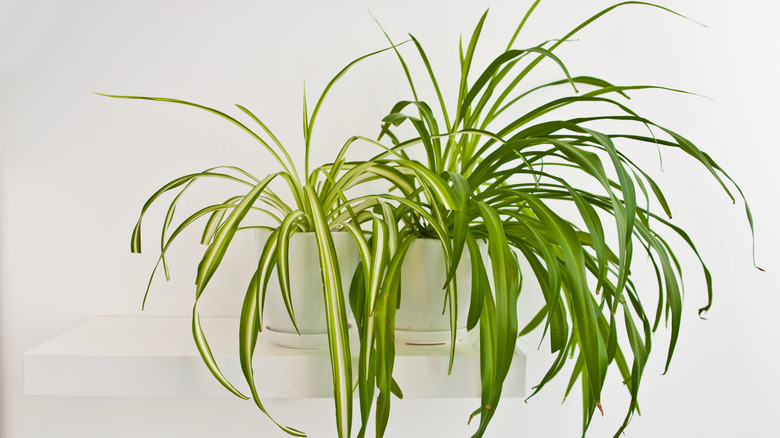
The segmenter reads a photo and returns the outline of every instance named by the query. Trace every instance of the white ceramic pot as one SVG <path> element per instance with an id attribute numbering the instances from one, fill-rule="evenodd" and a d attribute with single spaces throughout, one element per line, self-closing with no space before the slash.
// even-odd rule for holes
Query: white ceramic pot
<path id="1" fill-rule="evenodd" d="M 268 332 L 274 342 L 281 346 L 293 348 L 321 348 L 327 346 L 327 329 L 322 280 L 319 260 L 318 245 L 313 232 L 299 233 L 290 237 L 288 254 L 290 277 L 290 291 L 293 308 L 300 336 L 296 333 L 283 301 L 276 268 L 272 272 L 268 285 L 263 316 L 264 331 Z M 332 235 L 339 264 L 344 300 L 349 318 L 351 318 L 348 302 L 348 291 L 352 276 L 359 261 L 359 255 L 355 244 L 348 232 L 336 232 Z M 261 231 L 257 234 L 258 246 L 261 252 L 270 233 Z"/>
<path id="2" fill-rule="evenodd" d="M 446 279 L 445 260 L 440 241 L 436 239 L 416 239 L 409 248 L 402 266 L 401 279 L 401 305 L 397 311 L 395 323 L 396 325 L 395 340 L 409 344 L 441 344 L 449 341 L 451 336 L 448 308 L 443 314 L 446 290 L 442 288 Z M 458 312 L 457 324 L 458 328 L 458 339 L 462 339 L 466 332 L 466 325 L 471 292 L 471 258 L 467 248 L 465 248 L 456 271 Z M 479 239 L 478 243 L 484 260 L 485 254 L 486 242 Z"/>

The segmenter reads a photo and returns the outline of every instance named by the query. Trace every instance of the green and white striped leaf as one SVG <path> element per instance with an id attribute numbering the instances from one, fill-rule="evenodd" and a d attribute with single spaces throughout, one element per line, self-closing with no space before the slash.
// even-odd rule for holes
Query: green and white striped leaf
<path id="1" fill-rule="evenodd" d="M 351 358 L 346 311 L 337 257 L 330 231 L 316 193 L 313 187 L 306 185 L 304 191 L 312 217 L 312 224 L 318 242 L 320 266 L 322 276 L 329 349 L 332 371 L 337 427 L 339 437 L 349 437 L 351 433 L 352 401 L 352 381 Z"/>

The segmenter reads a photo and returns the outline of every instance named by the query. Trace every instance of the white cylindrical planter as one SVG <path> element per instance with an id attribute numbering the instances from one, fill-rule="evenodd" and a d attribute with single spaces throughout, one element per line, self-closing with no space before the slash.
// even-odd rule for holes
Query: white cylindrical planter
<path id="1" fill-rule="evenodd" d="M 267 332 L 274 342 L 281 346 L 293 348 L 321 348 L 327 346 L 327 330 L 322 278 L 319 260 L 319 251 L 314 232 L 299 232 L 290 237 L 288 254 L 291 300 L 300 337 L 290 319 L 283 300 L 276 267 L 272 272 L 267 288 L 263 318 L 264 332 Z M 358 249 L 348 232 L 334 232 L 332 235 L 338 261 L 345 305 L 350 319 L 351 315 L 348 303 L 348 294 L 350 282 L 359 261 Z M 258 245 L 261 251 L 270 233 L 261 231 L 257 233 Z"/>
<path id="2" fill-rule="evenodd" d="M 402 266 L 401 277 L 401 304 L 396 313 L 396 326 L 395 337 L 396 341 L 412 344 L 440 344 L 448 342 L 451 338 L 449 315 L 449 308 L 445 309 L 446 290 L 442 288 L 446 279 L 445 258 L 439 239 L 419 239 L 414 241 L 409 248 Z M 466 333 L 466 327 L 471 291 L 471 256 L 465 247 L 456 272 L 458 312 L 457 324 L 458 330 L 458 339 L 462 339 Z M 486 242 L 479 239 L 478 243 L 484 260 L 485 254 Z"/>

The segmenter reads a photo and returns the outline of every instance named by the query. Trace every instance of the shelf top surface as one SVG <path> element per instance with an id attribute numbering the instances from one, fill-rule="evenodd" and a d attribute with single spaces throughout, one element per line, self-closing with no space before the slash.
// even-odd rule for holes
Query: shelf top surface
<path id="1" fill-rule="evenodd" d="M 71 355 L 140 356 L 199 356 L 192 337 L 191 317 L 100 316 L 91 318 L 26 352 L 25 355 Z M 214 356 L 238 356 L 238 318 L 228 317 L 202 317 L 201 324 Z M 255 354 L 277 356 L 328 356 L 327 348 L 299 349 L 277 346 L 264 331 L 259 335 Z M 450 348 L 448 344 L 419 346 L 396 343 L 396 356 L 444 356 L 449 355 Z M 478 348 L 475 343 L 476 337 L 469 333 L 464 340 L 456 344 L 456 356 L 478 356 Z M 357 348 L 353 348 L 357 354 Z"/>

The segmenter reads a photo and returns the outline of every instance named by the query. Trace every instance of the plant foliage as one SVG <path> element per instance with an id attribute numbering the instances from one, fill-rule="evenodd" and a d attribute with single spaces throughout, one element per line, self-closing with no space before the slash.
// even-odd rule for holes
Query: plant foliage
<path id="1" fill-rule="evenodd" d="M 616 85 L 594 76 L 572 75 L 555 50 L 602 16 L 624 5 L 640 5 L 678 15 L 675 11 L 653 4 L 632 1 L 615 4 L 593 15 L 560 38 L 520 49 L 514 45 L 538 2 L 533 3 L 503 50 L 481 69 L 473 63 L 488 16 L 483 14 L 465 45 L 461 42 L 459 82 L 450 106 L 425 49 L 414 35 L 403 48 L 386 36 L 391 46 L 348 63 L 327 85 L 311 112 L 303 108 L 305 161 L 302 175 L 274 133 L 247 108 L 237 105 L 250 124 L 218 110 L 178 99 L 109 95 L 116 98 L 151 100 L 196 107 L 221 117 L 247 133 L 274 158 L 280 169 L 260 179 L 237 167 L 218 167 L 176 178 L 155 192 L 143 207 L 132 237 L 132 251 L 141 251 L 141 221 L 150 206 L 169 192 L 175 193 L 163 222 L 158 267 L 168 276 L 166 252 L 179 234 L 202 218 L 205 222 L 202 243 L 208 245 L 198 266 L 192 321 L 193 337 L 205 364 L 217 379 L 236 396 L 252 400 L 265 412 L 254 378 L 252 355 L 262 330 L 263 305 L 272 270 L 276 270 L 289 317 L 296 324 L 290 293 L 287 253 L 290 237 L 299 232 L 315 232 L 319 247 L 338 436 L 351 437 L 353 388 L 358 394 L 361 426 L 357 436 L 366 436 L 375 402 L 375 436 L 385 435 L 392 397 L 403 395 L 393 378 L 395 313 L 402 297 L 401 268 L 408 248 L 418 237 L 439 239 L 446 259 L 445 305 L 451 322 L 450 368 L 454 359 L 458 312 L 467 312 L 467 330 L 478 329 L 482 399 L 472 416 L 480 416 L 475 438 L 484 435 L 497 407 L 515 352 L 517 339 L 541 327 L 555 361 L 534 389 L 532 397 L 562 372 L 568 373 L 567 396 L 578 379 L 581 383 L 584 435 L 600 402 L 609 368 L 616 368 L 631 397 L 625 419 L 614 436 L 621 434 L 638 408 L 639 387 L 652 346 L 651 337 L 663 321 L 670 324 L 666 370 L 676 349 L 682 316 L 682 264 L 669 240 L 681 239 L 699 260 L 709 297 L 702 314 L 712 305 L 712 276 L 687 232 L 671 222 L 671 209 L 659 184 L 627 155 L 628 147 L 679 150 L 705 169 L 732 200 L 744 198 L 740 189 L 712 158 L 680 134 L 637 113 L 626 104 L 628 93 L 646 90 L 683 91 L 652 85 Z M 331 163 L 312 169 L 309 162 L 313 128 L 325 96 L 353 65 L 386 49 L 395 51 L 410 87 L 411 97 L 395 104 L 382 122 L 378 140 L 350 137 Z M 239 338 L 241 367 L 252 397 L 243 395 L 222 375 L 199 322 L 198 303 L 238 230 L 263 227 L 271 231 L 248 287 L 241 310 Z M 178 222 L 173 218 L 178 199 L 198 180 L 216 179 L 236 182 L 243 191 L 219 204 L 208 205 Z M 360 261 L 349 286 L 342 284 L 331 232 L 336 230 L 347 231 L 357 245 Z M 516 304 L 524 283 L 538 283 L 545 305 L 521 328 Z M 654 309 L 645 309 L 649 300 L 629 275 L 640 251 L 655 273 Z M 540 63 L 553 63 L 561 76 L 540 85 L 527 85 L 530 75 Z M 370 160 L 347 160 L 347 150 L 357 141 L 379 148 Z M 458 286 L 454 272 L 466 250 L 471 259 L 472 284 Z M 350 189 L 376 179 L 388 183 L 388 191 L 350 197 Z M 353 371 L 348 329 L 348 309 L 355 318 L 360 348 Z M 247 223 L 250 211 L 267 216 L 275 225 L 264 227 Z M 269 186 L 281 179 L 294 202 L 286 203 Z M 420 79 L 410 68 L 408 49 L 424 69 Z M 470 303 L 457 302 L 457 287 L 470 288 Z M 422 80 L 435 92 L 427 101 L 418 92 Z M 483 258 L 477 241 L 486 239 L 489 264 Z M 279 424 L 290 435 L 305 436 L 301 431 Z M 524 278 L 520 262 L 530 267 Z M 539 104 L 540 95 L 555 96 Z"/>
<path id="2" fill-rule="evenodd" d="M 671 209 L 658 183 L 629 157 L 626 146 L 677 149 L 705 168 L 733 202 L 742 192 L 716 162 L 685 137 L 638 114 L 625 103 L 628 92 L 644 90 L 683 91 L 652 85 L 616 85 L 594 76 L 572 76 L 554 50 L 603 15 L 624 5 L 642 5 L 682 16 L 669 9 L 645 2 L 623 2 L 607 8 L 587 19 L 559 39 L 520 49 L 514 47 L 516 38 L 539 1 L 529 8 L 505 49 L 480 71 L 472 63 L 488 16 L 483 14 L 465 46 L 460 46 L 460 79 L 455 104 L 449 107 L 425 48 L 414 36 L 409 35 L 435 98 L 427 102 L 418 96 L 419 83 L 401 50 L 396 50 L 414 98 L 398 102 L 384 119 L 382 135 L 392 139 L 392 146 L 374 159 L 389 159 L 398 169 L 415 168 L 408 160 L 411 149 L 423 148 L 427 173 L 415 171 L 416 187 L 414 202 L 428 210 L 424 221 L 415 210 L 407 210 L 405 222 L 414 226 L 419 235 L 443 236 L 452 256 L 466 245 L 473 259 L 479 259 L 474 239 L 487 237 L 492 271 L 489 275 L 482 263 L 474 263 L 472 276 L 480 285 L 473 287 L 469 311 L 469 329 L 479 325 L 483 400 L 475 413 L 481 420 L 475 438 L 484 434 L 501 398 L 501 389 L 510 367 L 517 338 L 542 325 L 555 360 L 530 397 L 563 371 L 570 358 L 575 359 L 566 395 L 578 378 L 582 382 L 583 434 L 587 430 L 596 409 L 602 410 L 601 395 L 609 367 L 616 367 L 631 397 L 626 416 L 615 437 L 623 431 L 638 408 L 639 386 L 651 349 L 651 336 L 663 320 L 671 324 L 665 371 L 669 366 L 679 338 L 682 315 L 682 265 L 668 239 L 680 237 L 700 260 L 709 299 L 699 314 L 708 311 L 712 301 L 711 274 L 685 230 L 671 223 Z M 517 258 L 522 258 L 531 268 L 533 279 L 541 288 L 546 304 L 525 328 L 518 327 L 517 300 L 523 283 Z M 629 276 L 636 251 L 643 252 L 657 275 L 657 298 L 654 313 L 645 309 L 638 287 Z M 555 63 L 561 72 L 561 78 L 535 87 L 524 86 L 530 73 L 542 62 Z M 394 130 L 401 124 L 410 124 L 415 135 L 405 137 Z M 556 96 L 540 104 L 532 98 L 543 91 Z M 450 303 L 450 313 L 458 312 L 456 303 Z M 609 241 L 609 226 L 617 241 Z M 750 228 L 753 220 L 745 202 Z M 653 210 L 650 205 L 660 205 L 661 213 Z M 458 261 L 452 258 L 451 272 Z"/>

